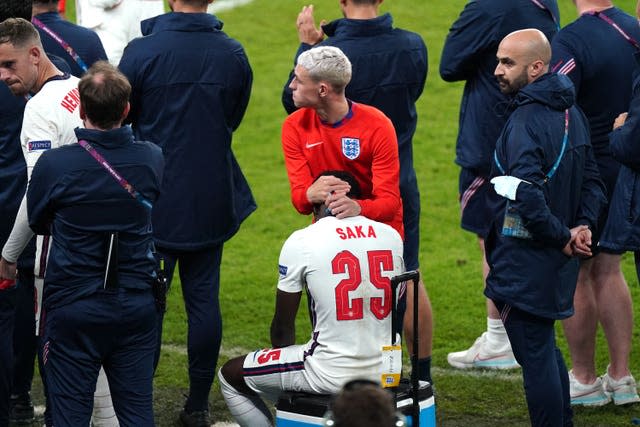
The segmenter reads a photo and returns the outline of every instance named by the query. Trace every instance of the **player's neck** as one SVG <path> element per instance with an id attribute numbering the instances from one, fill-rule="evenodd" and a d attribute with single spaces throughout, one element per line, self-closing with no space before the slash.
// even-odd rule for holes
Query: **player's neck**
<path id="1" fill-rule="evenodd" d="M 52 78 L 56 76 L 61 76 L 65 74 L 61 71 L 52 63 L 47 59 L 46 61 L 40 69 L 32 92 L 35 93 L 39 92 L 47 81 Z"/>
<path id="2" fill-rule="evenodd" d="M 347 19 L 353 19 L 362 20 L 373 19 L 378 16 L 378 8 L 370 6 L 362 7 L 364 6 L 346 6 L 343 11 L 344 15 Z"/>
<path id="3" fill-rule="evenodd" d="M 597 12 L 613 7 L 613 3 L 608 0 L 582 0 L 584 1 L 577 0 L 576 3 L 577 10 L 579 15 L 589 12 Z"/>
<path id="4" fill-rule="evenodd" d="M 341 99 L 325 103 L 324 105 L 317 108 L 317 113 L 323 122 L 330 124 L 334 124 L 340 121 L 348 114 L 349 110 L 349 104 L 346 98 L 342 97 Z"/>

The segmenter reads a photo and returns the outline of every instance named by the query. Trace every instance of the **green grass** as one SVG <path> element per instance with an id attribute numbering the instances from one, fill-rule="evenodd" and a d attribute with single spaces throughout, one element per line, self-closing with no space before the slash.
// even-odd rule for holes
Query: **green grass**
<path id="1" fill-rule="evenodd" d="M 415 166 L 421 190 L 422 204 L 420 261 L 433 307 L 435 323 L 434 331 L 433 373 L 436 386 L 437 425 L 442 426 L 523 426 L 529 424 L 520 373 L 461 372 L 448 367 L 446 353 L 467 348 L 484 329 L 486 314 L 481 280 L 480 255 L 475 236 L 460 229 L 457 184 L 458 167 L 453 163 L 461 85 L 442 82 L 437 72 L 443 42 L 450 26 L 464 6 L 465 0 L 432 1 L 385 1 L 382 10 L 393 13 L 395 25 L 421 33 L 428 46 L 430 71 L 425 90 L 419 102 L 419 122 L 414 141 Z M 280 103 L 281 90 L 290 69 L 298 41 L 294 23 L 298 12 L 306 2 L 295 0 L 256 0 L 251 4 L 218 15 L 225 23 L 225 31 L 244 45 L 254 70 L 254 83 L 251 101 L 245 119 L 234 137 L 234 150 L 253 189 L 259 208 L 243 225 L 240 231 L 225 247 L 222 269 L 221 300 L 224 323 L 223 353 L 220 361 L 269 344 L 268 326 L 273 312 L 278 256 L 281 244 L 292 231 L 309 223 L 310 219 L 298 215 L 290 203 L 288 186 L 280 144 L 280 126 L 286 115 Z M 185 347 L 186 323 L 177 277 L 171 293 L 165 324 L 165 344 L 155 382 L 158 425 L 172 425 L 182 404 L 187 385 Z M 576 426 L 629 426 L 633 417 L 640 414 L 640 407 L 620 408 L 611 405 L 598 409 L 576 409 L 575 422 Z M 340 16 L 337 0 L 315 0 L 316 18 L 334 19 Z M 215 421 L 230 419 L 220 396 L 217 381 L 210 398 Z M 639 293 L 631 256 L 624 256 L 624 268 L 634 300 Z M 598 372 L 605 371 L 608 355 L 602 332 L 598 336 L 597 361 Z M 560 0 L 562 20 L 564 25 L 577 17 L 575 7 L 567 0 Z M 308 339 L 309 327 L 303 306 L 298 319 L 298 342 Z M 640 377 L 640 356 L 634 350 L 631 361 L 631 370 Z M 617 6 L 634 13 L 635 0 L 616 1 Z M 558 340 L 568 362 L 568 353 L 562 331 L 558 326 Z M 74 16 L 72 2 L 68 6 L 68 16 Z M 634 343 L 639 340 L 635 330 Z"/>

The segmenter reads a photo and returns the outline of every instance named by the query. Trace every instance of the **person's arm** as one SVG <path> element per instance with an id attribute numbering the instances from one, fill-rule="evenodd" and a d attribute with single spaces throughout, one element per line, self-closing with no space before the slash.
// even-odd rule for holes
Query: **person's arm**
<path id="1" fill-rule="evenodd" d="M 640 132 L 640 78 L 634 84 L 634 94 L 630 104 L 628 113 L 624 113 L 619 116 L 614 123 L 614 128 L 609 137 L 611 153 L 614 159 L 638 173 L 640 173 L 640 144 L 637 143 Z"/>
<path id="2" fill-rule="evenodd" d="M 54 217 L 52 206 L 55 202 L 55 197 L 53 190 L 57 182 L 57 178 L 56 174 L 51 172 L 50 163 L 50 153 L 44 153 L 40 158 L 35 166 L 27 189 L 26 200 L 28 215 L 28 225 L 36 234 L 43 235 L 49 235 L 51 232 L 50 227 Z"/>
<path id="3" fill-rule="evenodd" d="M 298 56 L 305 51 L 310 49 L 322 41 L 324 37 L 324 33 L 321 26 L 325 24 L 324 20 L 321 21 L 319 26 L 316 26 L 313 11 L 313 5 L 303 6 L 302 10 L 298 15 L 296 19 L 296 24 L 300 45 L 294 57 L 294 69 L 297 62 Z M 294 72 L 292 68 L 288 79 L 283 89 L 282 98 L 282 103 L 288 115 L 297 109 L 293 103 L 292 94 L 289 86 L 294 76 Z"/>
<path id="4" fill-rule="evenodd" d="M 500 40 L 497 40 L 496 30 L 499 26 L 501 15 L 500 11 L 484 11 L 484 2 L 476 1 L 470 1 L 465 7 L 458 18 L 453 24 L 448 33 L 442 52 L 439 71 L 442 79 L 449 82 L 467 80 L 478 72 L 478 63 L 480 58 L 486 55 L 487 50 L 495 50 Z"/>
<path id="5" fill-rule="evenodd" d="M 276 297 L 276 303 L 274 316 L 272 320 L 270 332 L 272 347 L 278 348 L 295 344 L 295 320 L 301 297 L 301 292 L 291 293 L 285 292 L 278 289 Z"/>
<path id="6" fill-rule="evenodd" d="M 560 249 L 564 248 L 571 239 L 570 229 L 561 222 L 550 210 L 544 195 L 542 187 L 545 179 L 545 173 L 544 154 L 538 140 L 540 132 L 530 127 L 527 123 L 516 122 L 510 124 L 505 130 L 505 136 L 508 140 L 506 149 L 500 154 L 504 156 L 509 174 L 527 182 L 519 184 L 516 195 L 516 199 L 511 205 L 522 218 L 527 229 L 536 239 L 543 241 L 546 245 Z"/>
<path id="7" fill-rule="evenodd" d="M 295 320 L 305 281 L 306 267 L 305 240 L 302 232 L 298 231 L 293 233 L 283 245 L 279 258 L 279 279 L 277 288 L 275 312 L 271 325 L 271 340 L 273 349 L 291 345 L 295 343 Z"/>
<path id="8" fill-rule="evenodd" d="M 241 70 L 237 78 L 241 79 L 239 83 L 239 90 L 238 97 L 230 100 L 232 103 L 230 125 L 234 132 L 239 126 L 243 118 L 249 103 L 252 86 L 253 78 L 252 70 L 249 62 L 244 50 L 240 47 L 238 52 L 236 53 Z"/>
<path id="9" fill-rule="evenodd" d="M 399 183 L 399 160 L 397 139 L 393 126 L 387 118 L 378 128 L 371 141 L 374 146 L 373 160 L 371 169 L 372 181 L 372 198 L 358 201 L 361 208 L 361 215 L 380 222 L 387 222 L 393 219 L 401 206 Z"/>
<path id="10" fill-rule="evenodd" d="M 582 76 L 582 65 L 580 58 L 576 57 L 576 44 L 579 42 L 566 30 L 558 33 L 553 39 L 551 43 L 552 51 L 552 58 L 550 64 L 550 72 L 566 75 L 573 81 L 577 97 L 580 88 Z"/>
<path id="11" fill-rule="evenodd" d="M 44 152 L 56 146 L 58 138 L 58 132 L 56 124 L 51 120 L 43 115 L 32 103 L 27 103 L 24 114 L 23 125 L 21 133 L 21 143 L 27 167 L 27 174 L 30 183 L 34 167 Z M 25 193 L 22 201 L 11 232 L 2 250 L 2 258 L 10 264 L 14 264 L 35 233 L 29 228 L 27 209 L 27 197 Z"/>
<path id="12" fill-rule="evenodd" d="M 130 110 L 124 122 L 128 124 L 136 125 L 138 120 L 142 93 L 142 83 L 139 78 L 140 74 L 146 71 L 137 63 L 136 59 L 138 55 L 136 54 L 137 48 L 133 46 L 134 40 L 127 45 L 124 50 L 122 56 L 118 65 L 118 69 L 126 76 L 132 87 L 129 101 L 130 103 Z"/>
<path id="13" fill-rule="evenodd" d="M 302 138 L 298 131 L 292 123 L 292 121 L 287 119 L 283 124 L 282 131 L 282 144 L 285 163 L 291 190 L 291 199 L 294 206 L 298 212 L 306 215 L 312 213 L 312 206 L 307 197 L 307 189 L 313 184 L 313 177 L 310 168 L 302 151 Z"/>

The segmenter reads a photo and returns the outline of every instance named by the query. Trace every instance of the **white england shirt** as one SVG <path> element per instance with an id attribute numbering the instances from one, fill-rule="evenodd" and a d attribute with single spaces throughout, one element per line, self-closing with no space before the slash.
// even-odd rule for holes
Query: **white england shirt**
<path id="1" fill-rule="evenodd" d="M 306 286 L 313 326 L 312 338 L 307 344 L 305 364 L 311 368 L 306 371 L 317 377 L 315 381 L 325 383 L 329 377 L 338 385 L 355 375 L 376 380 L 380 378 L 383 346 L 391 344 L 391 303 L 390 278 L 404 272 L 403 245 L 401 237 L 392 227 L 360 216 L 342 219 L 326 217 L 303 229 L 295 232 L 287 239 L 281 251 L 279 262 L 280 277 L 278 285 L 279 290 L 290 293 L 301 292 Z"/>
<path id="2" fill-rule="evenodd" d="M 77 142 L 74 129 L 83 126 L 79 111 L 78 77 L 66 75 L 51 79 L 26 103 L 20 139 L 24 156 L 26 161 L 28 177 L 30 179 L 33 168 L 41 154 L 46 150 Z M 32 232 L 28 225 L 26 198 L 26 193 L 20 207 L 11 233 L 2 251 L 2 255 L 8 262 L 15 262 L 33 236 Z M 40 271 L 40 267 L 46 265 L 37 258 L 46 257 L 47 252 L 42 245 L 42 239 L 38 239 L 35 268 L 36 275 L 43 275 L 45 271 Z"/>

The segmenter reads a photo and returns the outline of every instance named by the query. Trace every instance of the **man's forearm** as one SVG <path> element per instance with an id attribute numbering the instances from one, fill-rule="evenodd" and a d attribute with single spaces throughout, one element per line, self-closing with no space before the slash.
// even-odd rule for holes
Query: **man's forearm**
<path id="1" fill-rule="evenodd" d="M 34 235 L 33 231 L 29 228 L 26 201 L 26 196 L 23 198 L 10 235 L 2 250 L 2 257 L 10 263 L 15 263 L 20 255 L 28 244 L 30 240 Z"/>

